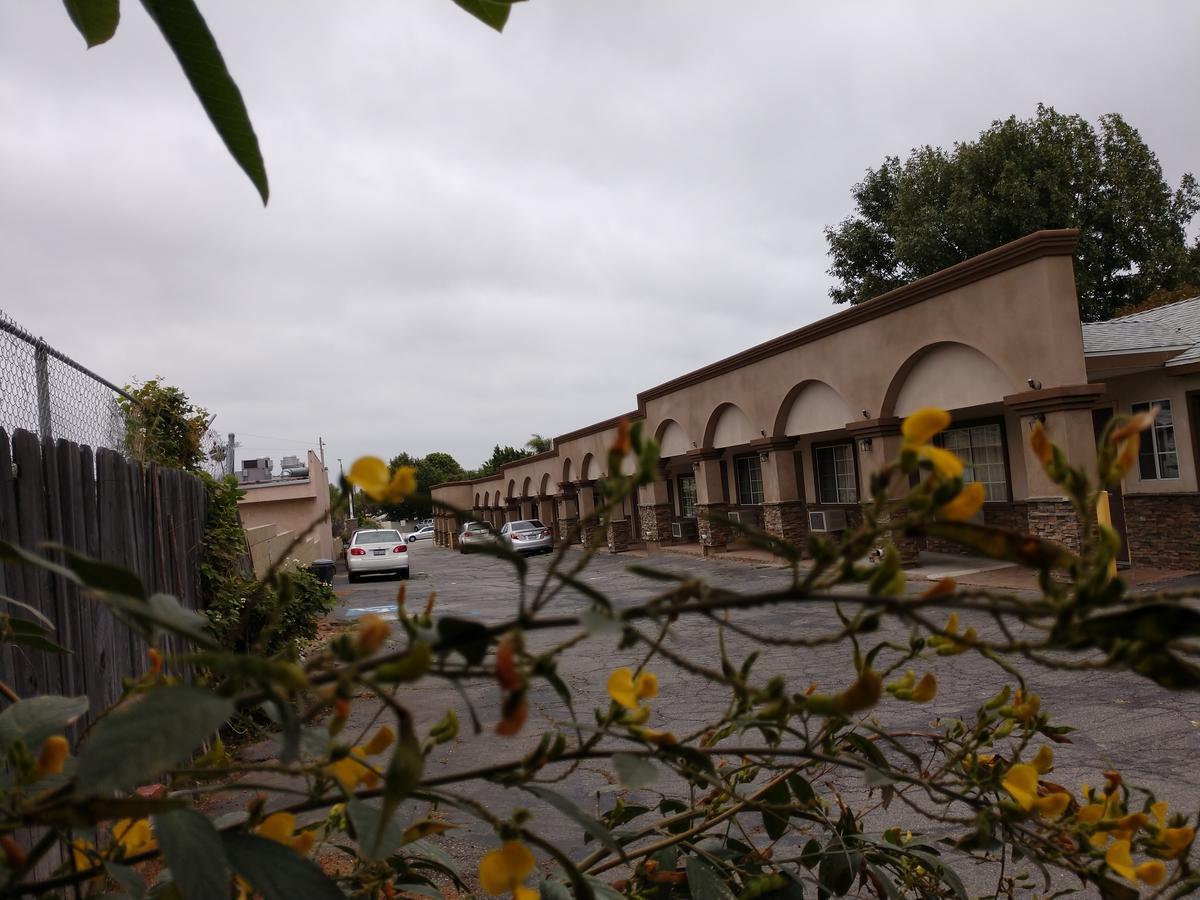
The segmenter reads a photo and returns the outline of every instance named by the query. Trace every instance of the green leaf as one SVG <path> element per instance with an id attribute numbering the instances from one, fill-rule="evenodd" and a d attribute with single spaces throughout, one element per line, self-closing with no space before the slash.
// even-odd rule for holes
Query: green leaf
<path id="1" fill-rule="evenodd" d="M 860 857 L 858 853 L 849 849 L 840 836 L 834 836 L 825 847 L 818 869 L 818 879 L 821 887 L 835 896 L 844 896 L 852 886 L 859 867 Z"/>
<path id="2" fill-rule="evenodd" d="M 1080 630 L 1095 641 L 1116 639 L 1132 640 L 1161 645 L 1169 643 L 1173 640 L 1200 635 L 1200 611 L 1180 604 L 1155 602 L 1142 604 L 1115 613 L 1099 615 L 1087 619 L 1079 624 Z"/>
<path id="3" fill-rule="evenodd" d="M 7 632 L 7 637 L 2 638 L 4 642 L 39 650 L 68 655 L 70 651 L 51 641 L 48 636 L 49 631 L 39 623 L 32 620 L 4 616 L 0 616 L 0 633 Z"/>
<path id="4" fill-rule="evenodd" d="M 597 820 L 580 809 L 569 799 L 547 788 L 537 785 L 527 784 L 520 787 L 547 803 L 574 821 L 611 851 L 625 861 L 625 855 L 621 847 L 617 844 L 609 831 Z"/>
<path id="5" fill-rule="evenodd" d="M 123 567 L 96 560 L 81 554 L 71 548 L 56 544 L 48 544 L 47 546 L 63 554 L 66 566 L 77 575 L 81 583 L 90 588 L 139 599 L 146 599 L 145 588 L 140 578 L 133 572 Z"/>
<path id="6" fill-rule="evenodd" d="M 70 19 L 85 40 L 86 44 L 90 48 L 106 42 L 115 34 L 119 21 L 119 0 L 64 0 L 64 5 Z"/>
<path id="7" fill-rule="evenodd" d="M 344 894 L 315 864 L 289 847 L 256 835 L 241 833 L 232 833 L 221 836 L 225 850 L 235 872 L 243 877 L 266 900 L 345 900 Z"/>
<path id="8" fill-rule="evenodd" d="M 214 38 L 193 0 L 142 0 L 142 4 L 155 22 L 178 60 L 193 90 L 229 152 L 257 189 L 265 206 L 269 196 L 268 179 L 257 139 L 240 91 L 230 74 Z"/>
<path id="9" fill-rule="evenodd" d="M 384 818 L 381 808 L 356 797 L 352 797 L 347 804 L 347 811 L 354 826 L 360 851 L 366 859 L 376 861 L 385 859 L 401 845 L 405 826 L 394 815 Z"/>
<path id="10" fill-rule="evenodd" d="M 453 0 L 457 5 L 498 32 L 502 32 L 510 13 L 511 3 L 498 0 Z"/>
<path id="11" fill-rule="evenodd" d="M 614 769 L 622 785 L 631 789 L 638 789 L 647 787 L 656 782 L 660 774 L 658 767 L 650 760 L 643 757 L 622 753 L 614 753 L 611 759 Z"/>
<path id="12" fill-rule="evenodd" d="M 145 881 L 137 871 L 129 866 L 109 862 L 105 866 L 106 870 L 111 877 L 118 882 L 130 900 L 141 900 L 146 894 L 147 889 Z"/>
<path id="13" fill-rule="evenodd" d="M 131 789 L 152 779 L 164 770 L 187 759 L 204 739 L 219 729 L 235 711 L 231 701 L 194 687 L 176 686 L 155 689 L 141 699 L 108 715 L 98 723 L 80 752 L 77 776 L 80 788 L 89 793 L 103 793 L 114 790 Z"/>
<path id="14" fill-rule="evenodd" d="M 686 861 L 686 869 L 688 884 L 688 893 L 693 900 L 734 900 L 734 895 L 715 870 L 707 863 L 698 857 L 690 856 Z"/>
<path id="15" fill-rule="evenodd" d="M 541 900 L 572 900 L 572 896 L 569 890 L 563 883 L 556 881 L 547 879 L 540 882 L 538 886 L 539 894 Z"/>
<path id="16" fill-rule="evenodd" d="M 921 861 L 924 867 L 952 889 L 955 895 L 962 900 L 968 900 L 968 894 L 963 883 L 955 870 L 934 855 L 908 848 L 906 854 Z"/>
<path id="17" fill-rule="evenodd" d="M 221 837 L 207 817 L 193 809 L 185 808 L 155 816 L 153 821 L 154 833 L 179 892 L 185 900 L 204 900 L 225 895 L 229 883 L 229 867 Z"/>
<path id="18" fill-rule="evenodd" d="M 801 864 L 810 870 L 816 866 L 822 859 L 822 851 L 819 842 L 814 838 L 810 838 L 801 852 L 800 859 Z"/>
<path id="19" fill-rule="evenodd" d="M 476 665 L 484 660 L 491 642 L 491 636 L 487 627 L 478 622 L 451 617 L 442 617 L 437 622 L 437 629 L 440 639 L 438 650 L 442 653 L 459 652 L 469 664 Z"/>
<path id="20" fill-rule="evenodd" d="M 70 724 L 88 711 L 88 697 L 67 697 L 52 695 L 45 695 L 22 700 L 5 708 L 0 714 L 0 753 L 6 752 L 10 745 L 20 738 L 34 753 L 48 736 L 64 734 Z"/>
<path id="21" fill-rule="evenodd" d="M 789 813 L 782 808 L 789 806 L 791 801 L 790 791 L 785 780 L 781 780 L 774 785 L 762 796 L 761 800 L 764 804 L 781 808 L 779 811 L 768 809 L 761 810 L 762 820 L 764 828 L 769 838 L 774 841 L 782 837 L 787 832 Z"/>
<path id="22" fill-rule="evenodd" d="M 43 625 L 47 628 L 53 630 L 55 626 L 53 621 L 44 615 L 40 610 L 29 604 L 4 595 L 0 595 L 0 602 L 10 604 L 22 609 L 30 613 Z M 0 554 L 0 558 L 3 558 L 3 554 Z"/>

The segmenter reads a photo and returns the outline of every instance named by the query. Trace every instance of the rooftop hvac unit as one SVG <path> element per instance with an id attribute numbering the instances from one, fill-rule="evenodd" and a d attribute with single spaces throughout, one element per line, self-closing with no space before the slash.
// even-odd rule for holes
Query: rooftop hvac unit
<path id="1" fill-rule="evenodd" d="M 283 477 L 308 477 L 308 469 L 306 461 L 302 462 L 298 456 L 286 456 L 282 459 L 281 466 L 281 473 Z"/>
<path id="2" fill-rule="evenodd" d="M 832 532 L 846 530 L 846 510 L 836 509 L 816 511 L 809 510 L 809 527 L 811 532 Z"/>
<path id="3" fill-rule="evenodd" d="M 698 540 L 698 523 L 696 519 L 684 519 L 672 522 L 671 528 L 673 539 L 685 541 L 691 541 Z"/>
<path id="4" fill-rule="evenodd" d="M 257 458 L 243 461 L 240 476 L 240 482 L 247 483 L 265 482 L 272 480 L 273 460 L 269 458 Z"/>

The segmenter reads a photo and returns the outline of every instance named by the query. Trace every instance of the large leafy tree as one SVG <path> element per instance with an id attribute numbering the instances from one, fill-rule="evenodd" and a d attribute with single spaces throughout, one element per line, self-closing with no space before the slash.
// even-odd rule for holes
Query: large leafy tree
<path id="1" fill-rule="evenodd" d="M 1081 314 L 1085 320 L 1101 319 L 1157 290 L 1196 279 L 1200 245 L 1188 246 L 1186 229 L 1200 208 L 1200 191 L 1192 174 L 1184 174 L 1175 189 L 1167 183 L 1157 158 L 1133 127 L 1117 114 L 1103 115 L 1095 129 L 1087 120 L 1040 104 L 1033 118 L 996 121 L 975 140 L 956 144 L 952 150 L 926 146 L 913 150 L 906 160 L 890 155 L 851 190 L 856 212 L 825 232 L 833 264 L 829 271 L 839 282 L 829 291 L 835 301 L 857 303 L 1039 229 L 1073 227 L 1081 230 L 1076 269 Z"/>
<path id="2" fill-rule="evenodd" d="M 508 445 L 502 446 L 498 444 L 494 446 L 492 456 L 482 464 L 475 474 L 476 478 L 495 474 L 504 465 L 531 455 L 527 449 L 518 449 Z"/>
<path id="3" fill-rule="evenodd" d="M 432 509 L 428 496 L 433 485 L 464 478 L 467 474 L 452 455 L 442 452 L 433 452 L 419 458 L 403 451 L 389 461 L 389 469 L 393 472 L 401 466 L 408 466 L 416 469 L 417 494 L 398 504 L 383 504 L 382 510 L 390 520 L 421 518 L 430 514 Z"/>

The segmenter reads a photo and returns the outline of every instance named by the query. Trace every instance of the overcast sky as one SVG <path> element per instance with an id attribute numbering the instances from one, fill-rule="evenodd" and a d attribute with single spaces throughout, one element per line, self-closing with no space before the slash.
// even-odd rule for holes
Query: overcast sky
<path id="1" fill-rule="evenodd" d="M 886 154 L 973 137 L 997 117 L 1032 114 L 1038 101 L 1090 118 L 1117 110 L 1141 131 L 1171 181 L 1200 168 L 1200 118 L 1193 114 L 1200 74 L 1200 5 L 1194 2 L 750 3 L 707 0 L 535 0 L 517 6 L 504 35 L 496 35 L 446 0 L 355 2 L 204 0 L 200 3 L 247 101 L 266 160 L 273 195 L 266 210 L 216 137 L 157 32 L 132 0 L 113 42 L 87 52 L 58 2 L 7 0 L 0 5 L 0 308 L 54 345 L 117 383 L 163 375 L 217 415 L 216 429 L 239 433 L 241 456 L 283 456 L 326 438 L 329 464 L 365 453 L 448 451 L 472 468 L 499 442 L 521 445 L 532 432 L 556 435 L 633 408 L 637 391 L 833 312 L 823 229 L 851 212 L 849 187 Z"/>

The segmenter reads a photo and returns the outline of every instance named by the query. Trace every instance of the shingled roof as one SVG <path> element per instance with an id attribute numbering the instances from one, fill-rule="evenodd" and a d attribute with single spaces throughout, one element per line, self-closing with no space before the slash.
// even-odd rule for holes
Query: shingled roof
<path id="1" fill-rule="evenodd" d="M 1168 367 L 1188 364 L 1200 360 L 1200 296 L 1101 322 L 1083 324 L 1083 337 L 1085 356 L 1099 356 L 1140 353 L 1150 351 L 1179 351 L 1164 364 Z"/>

